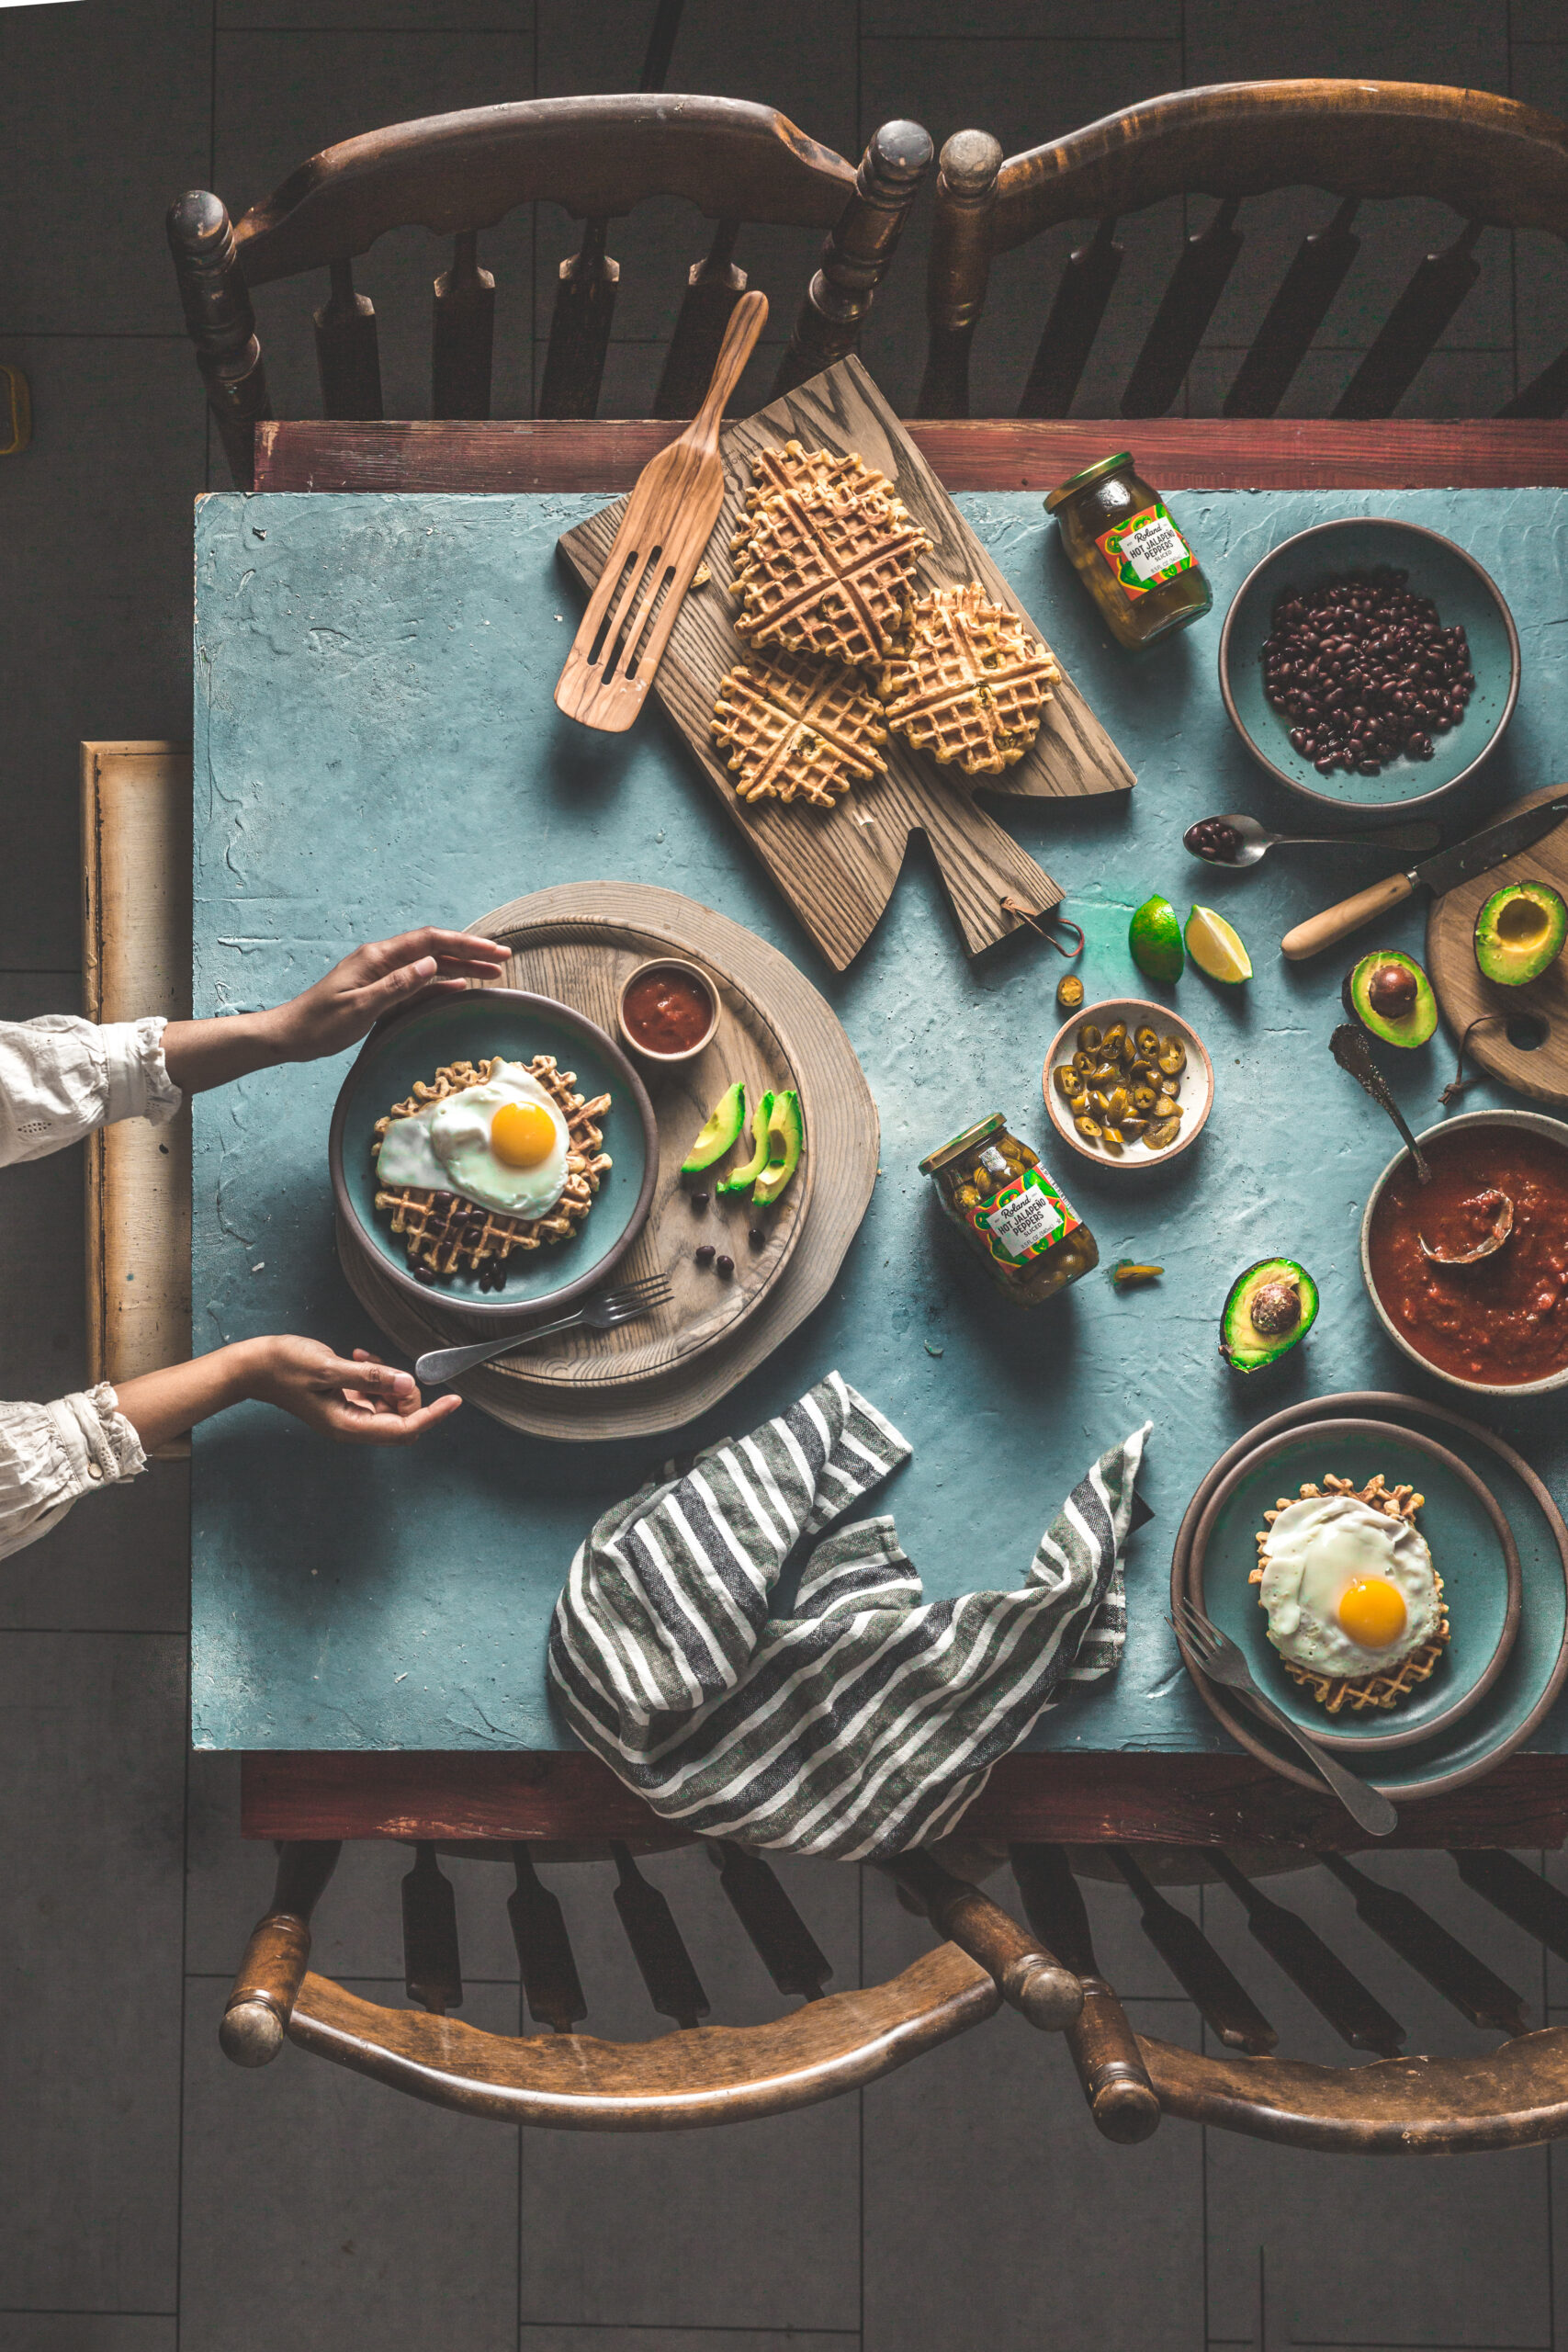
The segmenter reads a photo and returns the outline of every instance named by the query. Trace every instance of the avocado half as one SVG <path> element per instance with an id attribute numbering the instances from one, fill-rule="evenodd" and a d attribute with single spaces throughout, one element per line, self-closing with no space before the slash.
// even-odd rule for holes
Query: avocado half
<path id="1" fill-rule="evenodd" d="M 1253 1373 L 1273 1363 L 1295 1346 L 1312 1326 L 1319 1307 L 1316 1285 L 1300 1263 L 1274 1257 L 1250 1266 L 1233 1283 L 1222 1313 L 1220 1350 L 1227 1363 L 1237 1372 Z"/>
<path id="2" fill-rule="evenodd" d="M 1438 1011 L 1435 993 L 1422 967 L 1411 956 L 1393 951 L 1376 951 L 1359 959 L 1344 979 L 1341 994 L 1346 1014 L 1378 1039 L 1404 1047 L 1416 1047 L 1427 1042 L 1437 1028 Z"/>
<path id="3" fill-rule="evenodd" d="M 1568 935 L 1568 906 L 1556 889 L 1537 880 L 1506 885 L 1491 895 L 1480 910 L 1474 929 L 1474 954 L 1483 978 L 1505 985 L 1520 986 L 1539 977 L 1561 954 Z"/>

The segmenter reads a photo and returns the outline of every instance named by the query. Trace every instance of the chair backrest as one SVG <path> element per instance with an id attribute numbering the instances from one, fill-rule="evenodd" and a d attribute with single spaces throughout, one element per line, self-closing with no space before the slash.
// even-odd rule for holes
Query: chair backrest
<path id="1" fill-rule="evenodd" d="M 1131 107 L 1053 142 L 1004 160 L 998 143 L 983 131 L 960 131 L 942 148 L 928 288 L 930 346 L 918 414 L 935 417 L 969 414 L 969 354 L 993 259 L 1062 222 L 1094 221 L 1094 233 L 1069 255 L 1017 413 L 1029 417 L 1067 414 L 1122 266 L 1117 220 L 1174 196 L 1211 195 L 1218 207 L 1202 229 L 1187 240 L 1119 401 L 1124 417 L 1162 415 L 1177 398 L 1244 243 L 1237 217 L 1246 199 L 1289 187 L 1320 188 L 1341 201 L 1301 243 L 1224 400 L 1222 413 L 1235 417 L 1275 414 L 1360 249 L 1351 220 L 1365 199 L 1427 198 L 1448 204 L 1462 224 L 1450 245 L 1422 261 L 1348 381 L 1332 413 L 1344 417 L 1390 416 L 1481 274 L 1472 248 L 1487 225 L 1568 233 L 1568 125 L 1505 97 L 1424 84 L 1304 80 L 1240 83 L 1179 92 Z M 1503 415 L 1557 416 L 1568 403 L 1568 352 L 1506 405 Z"/>
<path id="2" fill-rule="evenodd" d="M 330 273 L 330 298 L 315 314 L 318 366 L 326 416 L 373 420 L 383 413 L 374 305 L 355 287 L 353 263 L 389 231 L 416 226 L 453 239 L 451 266 L 434 280 L 433 415 L 470 418 L 489 416 L 496 279 L 479 262 L 479 238 L 521 204 L 551 199 L 585 222 L 579 251 L 562 262 L 536 411 L 542 416 L 592 417 L 596 412 L 620 272 L 607 247 L 610 222 L 653 197 L 682 197 L 716 224 L 708 254 L 691 267 L 653 410 L 658 416 L 690 417 L 705 388 L 729 314 L 748 282 L 732 257 L 744 223 L 827 231 L 820 266 L 805 291 L 773 397 L 851 351 L 933 151 L 919 125 L 893 121 L 874 134 L 858 170 L 768 107 L 707 96 L 640 94 L 502 104 L 397 125 L 341 142 L 316 155 L 235 222 L 216 195 L 192 190 L 172 205 L 167 228 L 189 331 L 237 484 L 250 487 L 254 424 L 271 413 L 249 288 L 322 267 Z"/>

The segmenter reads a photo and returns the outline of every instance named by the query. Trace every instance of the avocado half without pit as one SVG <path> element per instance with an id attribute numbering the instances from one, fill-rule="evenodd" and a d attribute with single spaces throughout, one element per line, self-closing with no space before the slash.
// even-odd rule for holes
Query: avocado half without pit
<path id="1" fill-rule="evenodd" d="M 1474 954 L 1483 977 L 1502 985 L 1520 986 L 1540 977 L 1561 954 L 1568 936 L 1568 906 L 1556 889 L 1537 880 L 1506 885 L 1491 895 L 1479 910 L 1474 932 Z"/>
<path id="2" fill-rule="evenodd" d="M 1254 1373 L 1279 1360 L 1305 1336 L 1318 1311 L 1318 1291 L 1309 1273 L 1297 1262 L 1273 1257 L 1258 1262 L 1239 1275 L 1229 1291 L 1222 1315 L 1220 1350 L 1228 1365 L 1241 1373 Z"/>
<path id="3" fill-rule="evenodd" d="M 1397 951 L 1377 951 L 1359 959 L 1342 982 L 1342 1001 L 1348 1016 L 1371 1035 L 1383 1042 L 1411 1048 L 1426 1044 L 1435 1032 L 1438 1018 L 1436 995 L 1424 970 L 1415 959 Z"/>

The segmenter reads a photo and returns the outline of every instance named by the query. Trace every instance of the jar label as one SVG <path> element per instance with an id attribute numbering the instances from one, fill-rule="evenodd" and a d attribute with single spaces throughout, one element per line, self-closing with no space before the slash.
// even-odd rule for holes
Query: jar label
<path id="1" fill-rule="evenodd" d="M 1095 541 L 1125 594 L 1134 601 L 1181 572 L 1196 568 L 1192 551 L 1159 499 L 1104 533 Z"/>
<path id="2" fill-rule="evenodd" d="M 1041 1256 L 1081 1222 L 1039 1169 L 1030 1168 L 1014 1176 L 992 1199 L 964 1215 L 996 1262 L 1010 1268 L 1025 1264 Z"/>

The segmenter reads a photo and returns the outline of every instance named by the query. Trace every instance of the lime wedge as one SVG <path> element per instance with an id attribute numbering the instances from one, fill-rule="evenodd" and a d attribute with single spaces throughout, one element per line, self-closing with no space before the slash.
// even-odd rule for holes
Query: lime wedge
<path id="1" fill-rule="evenodd" d="M 1181 975 L 1185 962 L 1180 924 L 1173 906 L 1167 899 L 1156 895 L 1146 900 L 1133 915 L 1129 927 L 1129 948 L 1134 962 L 1146 978 L 1162 982 L 1175 982 Z"/>
<path id="2" fill-rule="evenodd" d="M 1231 924 L 1213 910 L 1194 904 L 1185 928 L 1185 946 L 1194 964 L 1207 976 L 1220 982 L 1239 983 L 1252 978 L 1252 965 L 1242 940 Z"/>

